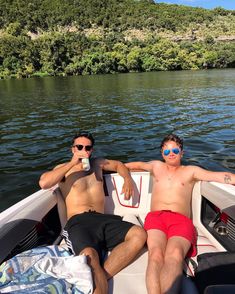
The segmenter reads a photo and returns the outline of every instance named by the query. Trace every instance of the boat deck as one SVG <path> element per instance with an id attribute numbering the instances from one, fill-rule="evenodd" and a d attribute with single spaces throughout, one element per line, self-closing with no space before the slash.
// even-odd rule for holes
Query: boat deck
<path id="1" fill-rule="evenodd" d="M 66 223 L 66 214 L 65 203 L 57 186 L 49 190 L 41 190 L 28 197 L 0 214 L 0 262 L 4 261 L 21 252 L 39 246 L 53 244 L 65 246 L 61 239 L 60 234 Z M 190 259 L 186 259 L 184 269 L 185 275 L 193 278 L 197 267 L 198 259 L 204 253 L 229 253 L 232 261 L 235 244 L 235 187 L 230 185 L 226 185 L 215 183 L 197 182 L 194 188 L 192 199 L 192 210 L 193 222 L 197 231 L 197 256 Z M 150 209 L 152 182 L 151 176 L 146 172 L 133 172 L 132 176 L 135 182 L 135 192 L 133 196 L 130 200 L 124 200 L 121 190 L 123 179 L 117 174 L 111 174 L 105 175 L 105 189 L 106 193 L 105 208 L 105 212 L 120 215 L 126 220 L 138 225 L 143 226 L 144 220 L 147 213 Z M 131 294 L 143 294 L 147 293 L 145 285 L 145 275 L 148 256 L 147 247 L 145 247 L 136 259 L 109 281 L 109 293 L 116 294 L 126 293 Z M 219 233 L 221 228 L 225 230 L 226 234 Z M 190 278 L 185 280 L 185 286 L 190 280 Z M 184 292 L 191 294 L 193 290 Z M 224 280 L 228 274 L 223 274 Z"/>

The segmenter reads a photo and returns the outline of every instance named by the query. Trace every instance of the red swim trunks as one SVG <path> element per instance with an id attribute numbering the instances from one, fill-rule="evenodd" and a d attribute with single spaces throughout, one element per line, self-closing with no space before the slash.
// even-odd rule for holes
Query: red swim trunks
<path id="1" fill-rule="evenodd" d="M 145 219 L 144 227 L 146 231 L 153 229 L 157 229 L 163 231 L 166 235 L 168 239 L 174 236 L 180 236 L 186 238 L 192 245 L 187 255 L 187 256 L 191 257 L 196 255 L 197 251 L 196 250 L 196 231 L 194 226 L 192 220 L 185 216 L 179 213 L 168 210 L 163 210 L 161 211 L 154 211 L 148 213 Z"/>

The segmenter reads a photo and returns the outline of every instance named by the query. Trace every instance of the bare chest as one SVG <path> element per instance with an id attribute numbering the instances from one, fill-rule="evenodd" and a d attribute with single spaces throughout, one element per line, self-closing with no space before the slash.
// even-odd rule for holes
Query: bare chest
<path id="1" fill-rule="evenodd" d="M 97 177 L 96 173 L 94 172 L 81 172 L 81 173 L 77 175 L 77 174 L 72 175 L 67 178 L 67 183 L 70 187 L 79 191 L 80 190 L 88 190 L 93 188 L 93 187 L 98 185 L 98 186 L 103 184 L 102 177 Z"/>
<path id="2" fill-rule="evenodd" d="M 103 187 L 103 182 L 102 171 L 98 170 L 92 170 L 88 171 L 83 171 L 75 172 L 71 171 L 70 173 L 66 175 L 65 180 L 65 181 L 60 184 L 61 190 L 62 190 L 64 195 L 66 195 L 70 194 L 70 192 L 82 193 L 86 192 L 87 193 L 92 190 L 97 189 L 99 189 L 99 187 Z"/>
<path id="3" fill-rule="evenodd" d="M 154 189 L 155 193 L 162 195 L 163 194 L 171 195 L 186 196 L 185 197 L 191 194 L 194 183 L 193 179 L 192 181 L 192 176 L 190 172 L 185 166 L 181 166 L 177 168 L 173 169 L 169 168 L 166 165 L 161 168 L 163 169 L 158 169 L 154 170 Z"/>
<path id="4" fill-rule="evenodd" d="M 161 172 L 157 171 L 154 175 L 155 184 L 162 185 L 169 187 L 180 187 L 184 188 L 190 182 L 187 176 L 183 173 L 179 171 L 180 172 L 174 172 L 166 170 L 165 170 Z"/>

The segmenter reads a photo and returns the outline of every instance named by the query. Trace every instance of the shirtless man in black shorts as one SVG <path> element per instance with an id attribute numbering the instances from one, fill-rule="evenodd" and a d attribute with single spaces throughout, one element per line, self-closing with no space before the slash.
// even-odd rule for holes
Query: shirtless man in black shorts
<path id="1" fill-rule="evenodd" d="M 108 285 L 107 281 L 132 261 L 140 251 L 146 242 L 146 232 L 140 227 L 124 221 L 118 216 L 104 214 L 104 206 L 105 196 L 103 188 L 102 171 L 117 171 L 124 179 L 123 192 L 126 199 L 130 198 L 133 192 L 133 182 L 128 170 L 125 165 L 118 161 L 98 158 L 91 158 L 94 143 L 94 139 L 90 133 L 80 133 L 75 136 L 73 140 L 72 151 L 72 159 L 68 162 L 57 166 L 51 171 L 45 172 L 40 179 L 39 184 L 42 189 L 47 189 L 52 187 L 58 183 L 65 201 L 67 210 L 67 223 L 64 230 L 64 235 L 68 245 L 74 254 L 85 254 L 92 270 L 94 282 L 94 293 L 99 294 L 108 293 Z M 103 249 L 104 251 L 111 250 L 111 253 L 105 261 L 102 268 L 100 260 Z M 90 158 L 90 170 L 85 172 L 81 159 L 84 158 Z"/>

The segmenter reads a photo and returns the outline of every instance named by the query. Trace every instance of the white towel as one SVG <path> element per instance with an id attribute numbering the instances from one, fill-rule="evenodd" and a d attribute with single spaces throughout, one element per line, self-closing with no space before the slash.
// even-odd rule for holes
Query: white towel
<path id="1" fill-rule="evenodd" d="M 39 272 L 44 273 L 59 279 L 64 279 L 71 284 L 75 285 L 77 289 L 83 292 L 81 293 L 88 294 L 93 293 L 93 284 L 91 270 L 87 264 L 87 260 L 85 255 L 78 255 L 80 256 L 57 257 L 45 257 L 38 261 L 35 265 L 35 267 Z"/>

